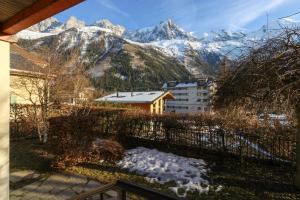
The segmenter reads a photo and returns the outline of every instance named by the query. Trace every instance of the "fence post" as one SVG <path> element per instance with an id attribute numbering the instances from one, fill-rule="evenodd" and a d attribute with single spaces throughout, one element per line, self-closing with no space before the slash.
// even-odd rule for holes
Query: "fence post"
<path id="1" fill-rule="evenodd" d="M 117 200 L 126 200 L 126 191 L 122 189 L 121 189 L 117 191 Z"/>
<path id="2" fill-rule="evenodd" d="M 225 131 L 223 129 L 219 129 L 221 137 L 222 146 L 224 153 L 227 151 L 225 143 Z"/>
<path id="3" fill-rule="evenodd" d="M 238 131 L 239 139 L 239 145 L 240 143 L 239 147 L 240 145 L 239 149 L 240 153 L 239 151 L 240 155 L 240 161 L 242 164 L 244 160 L 243 155 L 243 144 L 245 143 L 241 143 L 245 141 L 242 140 L 242 132 L 240 131 Z"/>

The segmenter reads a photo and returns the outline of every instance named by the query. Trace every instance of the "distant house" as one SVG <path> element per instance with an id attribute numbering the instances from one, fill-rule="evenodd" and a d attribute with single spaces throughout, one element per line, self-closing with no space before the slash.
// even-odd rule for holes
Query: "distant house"
<path id="1" fill-rule="evenodd" d="M 210 112 L 212 108 L 211 105 L 213 96 L 216 90 L 216 83 L 212 79 L 206 78 L 202 78 L 194 82 L 168 82 L 163 85 L 163 90 L 172 92 L 171 93 L 175 96 L 175 100 L 166 100 L 166 112 L 187 113 Z"/>
<path id="2" fill-rule="evenodd" d="M 118 103 L 125 104 L 136 107 L 139 107 L 144 110 L 152 114 L 161 114 L 164 112 L 165 100 L 170 99 L 175 99 L 173 95 L 169 92 L 159 91 L 150 91 L 146 92 L 122 92 L 114 93 L 110 95 L 99 98 L 94 101 L 96 101 L 101 102 L 99 101 L 105 102 Z"/>
<path id="3" fill-rule="evenodd" d="M 72 93 L 74 94 L 69 95 L 69 100 L 65 101 L 66 103 L 70 103 L 74 105 L 77 104 L 88 102 L 91 100 L 93 100 L 94 95 L 96 91 L 96 89 L 92 87 L 83 87 L 85 88 L 81 88 L 77 93 L 75 92 Z"/>
<path id="4" fill-rule="evenodd" d="M 49 82 L 46 81 L 47 77 L 46 66 L 48 65 L 46 61 L 42 59 L 37 55 L 33 53 L 29 53 L 29 52 L 21 48 L 16 45 L 11 45 L 11 50 L 10 54 L 11 58 L 10 79 L 10 104 L 31 104 L 40 105 L 40 102 L 42 93 L 46 92 L 45 88 Z"/>
<path id="5" fill-rule="evenodd" d="M 45 75 L 39 72 L 29 71 L 25 71 L 13 69 L 11 69 L 10 72 L 10 86 L 11 90 L 10 95 L 10 103 L 13 104 L 25 104 L 29 105 L 31 104 L 40 105 L 41 103 L 40 101 L 42 97 L 50 96 L 46 94 L 42 94 L 42 93 L 46 92 L 46 83 L 47 85 L 46 77 Z"/>

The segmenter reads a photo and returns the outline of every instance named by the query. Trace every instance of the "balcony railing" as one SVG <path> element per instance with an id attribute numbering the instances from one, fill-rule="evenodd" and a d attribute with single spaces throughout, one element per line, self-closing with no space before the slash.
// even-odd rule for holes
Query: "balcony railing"
<path id="1" fill-rule="evenodd" d="M 124 181 L 119 181 L 112 183 L 108 184 L 96 189 L 80 194 L 79 195 L 72 198 L 69 200 L 87 200 L 91 199 L 96 200 L 94 199 L 103 200 L 112 200 L 114 199 L 119 200 L 123 200 L 130 199 L 128 195 L 129 193 L 147 199 L 152 200 L 178 200 L 181 198 L 174 197 L 156 190 L 151 189 L 146 187 Z M 113 197 L 105 197 L 105 194 L 110 191 L 116 191 L 117 195 Z"/>

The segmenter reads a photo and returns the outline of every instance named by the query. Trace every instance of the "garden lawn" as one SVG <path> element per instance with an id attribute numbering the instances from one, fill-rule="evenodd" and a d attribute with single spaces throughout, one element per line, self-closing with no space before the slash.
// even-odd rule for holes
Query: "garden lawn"
<path id="1" fill-rule="evenodd" d="M 249 199 L 285 199 L 289 200 L 296 199 L 300 199 L 299 191 L 296 191 L 293 186 L 293 176 L 294 168 L 290 166 L 267 165 L 256 162 L 241 161 L 234 158 L 206 154 L 208 155 L 201 155 L 201 159 L 193 159 L 186 158 L 184 159 L 196 161 L 203 160 L 203 164 L 201 169 L 207 170 L 199 176 L 208 181 L 209 185 L 204 182 L 202 186 L 209 186 L 208 192 L 203 192 L 195 191 L 187 193 L 186 199 L 234 199 L 238 200 Z M 142 174 L 139 170 L 128 167 L 124 167 L 126 164 L 121 161 L 117 164 L 110 164 L 101 162 L 95 163 L 86 163 L 73 167 L 67 169 L 66 171 L 72 172 L 88 176 L 97 179 L 102 182 L 111 182 L 120 179 L 129 181 L 149 187 L 161 190 L 169 194 L 177 196 L 170 188 L 178 187 L 178 182 L 174 179 L 170 178 L 166 181 L 152 181 L 156 180 L 152 173 L 152 179 L 146 179 L 145 176 L 148 173 Z M 10 157 L 10 164 L 11 172 L 22 169 L 35 170 L 44 173 L 54 170 L 49 166 L 53 156 L 47 152 L 50 147 L 46 145 L 41 145 L 35 140 L 21 140 L 19 141 L 11 141 Z M 134 162 L 128 157 L 124 157 L 128 166 Z M 192 153 L 189 155 L 180 155 L 188 157 L 200 157 Z M 184 189 L 179 189 L 179 194 L 184 194 Z M 183 153 L 177 148 L 178 154 Z M 166 169 L 166 165 L 159 163 Z M 155 153 L 163 153 L 160 150 Z M 168 154 L 172 160 L 172 154 Z M 148 165 L 147 169 L 150 169 L 151 165 Z M 155 163 L 151 166 L 155 168 Z M 194 165 L 196 168 L 201 166 Z M 172 153 L 176 153 L 175 149 Z M 155 170 L 159 170 L 158 166 Z M 183 159 L 185 157 L 178 157 Z"/>

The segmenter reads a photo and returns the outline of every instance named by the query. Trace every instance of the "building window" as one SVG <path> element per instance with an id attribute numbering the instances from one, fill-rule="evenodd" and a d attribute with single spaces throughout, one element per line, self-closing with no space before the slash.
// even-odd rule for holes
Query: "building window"
<path id="1" fill-rule="evenodd" d="M 189 107 L 187 106 L 167 106 L 167 108 L 172 109 L 189 109 Z"/>
<path id="2" fill-rule="evenodd" d="M 187 88 L 176 88 L 176 90 L 187 90 Z"/>
<path id="3" fill-rule="evenodd" d="M 197 96 L 207 96 L 209 94 L 206 92 L 199 92 L 198 91 Z"/>
<path id="4" fill-rule="evenodd" d="M 17 96 L 13 95 L 11 95 L 10 99 L 10 103 L 13 104 L 17 104 Z"/>
<path id="5" fill-rule="evenodd" d="M 176 99 L 173 101 L 188 101 L 188 99 Z"/>
<path id="6" fill-rule="evenodd" d="M 206 90 L 207 88 L 207 86 L 198 86 L 198 89 L 201 90 Z"/>
<path id="7" fill-rule="evenodd" d="M 187 93 L 173 93 L 174 96 L 187 96 L 189 94 Z"/>

